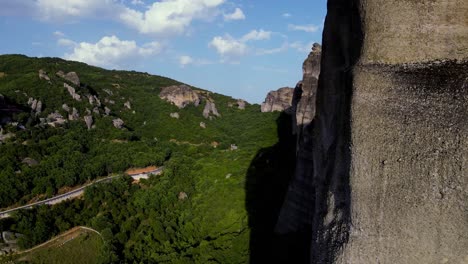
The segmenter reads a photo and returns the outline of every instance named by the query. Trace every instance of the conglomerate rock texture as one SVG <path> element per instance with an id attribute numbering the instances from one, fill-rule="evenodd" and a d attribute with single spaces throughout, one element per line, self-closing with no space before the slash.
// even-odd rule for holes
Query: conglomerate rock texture
<path id="1" fill-rule="evenodd" d="M 401 0 L 329 0 L 323 36 L 321 70 L 316 97 L 315 116 L 309 126 L 310 134 L 303 133 L 298 140 L 306 142 L 311 152 L 298 155 L 295 176 L 290 185 L 277 225 L 279 233 L 310 232 L 310 263 L 468 263 L 468 140 L 468 2 L 460 0 L 419 1 Z"/>

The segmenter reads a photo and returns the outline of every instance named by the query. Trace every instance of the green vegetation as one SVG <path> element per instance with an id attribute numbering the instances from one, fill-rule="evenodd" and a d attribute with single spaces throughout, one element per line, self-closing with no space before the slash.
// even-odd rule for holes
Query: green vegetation
<path id="1" fill-rule="evenodd" d="M 7 73 L 0 81 L 0 94 L 26 109 L 29 97 L 41 100 L 44 106 L 41 114 L 25 112 L 13 116 L 14 120 L 25 126 L 26 130 L 10 125 L 4 126 L 5 131 L 16 135 L 0 147 L 0 208 L 25 203 L 34 198 L 52 196 L 62 188 L 74 186 L 111 173 L 122 173 L 126 168 L 153 165 L 165 165 L 164 173 L 136 184 L 127 176 L 108 183 L 99 184 L 87 189 L 83 198 L 51 206 L 45 206 L 16 213 L 11 220 L 0 220 L 1 230 L 12 230 L 26 235 L 19 241 L 21 247 L 28 248 L 43 242 L 75 226 L 89 226 L 102 233 L 108 251 L 107 262 L 152 263 L 248 263 L 250 234 L 249 217 L 246 208 L 246 176 L 252 171 L 251 162 L 266 148 L 277 143 L 277 113 L 260 113 L 259 105 L 248 105 L 244 111 L 227 105 L 235 99 L 214 93 L 210 94 L 222 116 L 211 120 L 202 117 L 203 104 L 180 109 L 160 99 L 158 95 L 161 88 L 179 82 L 166 78 L 142 73 L 123 71 L 109 71 L 79 63 L 53 58 L 34 59 L 19 55 L 0 56 L 0 72 Z M 82 88 L 76 87 L 80 94 L 95 94 L 101 101 L 100 114 L 92 113 L 95 127 L 88 131 L 82 118 L 86 109 L 92 110 L 88 100 L 74 101 L 63 86 L 64 80 L 54 75 L 59 70 L 77 72 L 82 83 Z M 60 127 L 40 126 L 40 120 L 56 110 L 66 117 L 62 104 L 77 108 L 82 120 L 70 121 Z M 43 69 L 49 73 L 51 84 L 38 78 L 38 69 Z M 112 118 L 121 118 L 125 123 L 125 129 L 116 129 L 112 124 Z M 39 165 L 29 166 L 21 161 L 28 157 L 38 161 Z M 169 117 L 171 112 L 179 112 L 180 120 Z M 111 108 L 110 117 L 103 114 L 103 107 Z M 235 143 L 240 149 L 232 151 L 228 148 Z M 127 101 L 131 101 L 131 110 L 122 105 Z M 199 122 L 206 122 L 207 129 L 200 128 Z M 178 199 L 181 192 L 187 195 L 187 199 Z M 212 145 L 213 141 L 219 143 L 215 149 Z"/>
<path id="2" fill-rule="evenodd" d="M 94 232 L 78 228 L 75 228 L 62 235 L 38 247 L 26 252 L 15 255 L 9 258 L 17 263 L 40 264 L 86 264 L 103 263 L 107 262 L 106 246 L 101 236 Z"/>

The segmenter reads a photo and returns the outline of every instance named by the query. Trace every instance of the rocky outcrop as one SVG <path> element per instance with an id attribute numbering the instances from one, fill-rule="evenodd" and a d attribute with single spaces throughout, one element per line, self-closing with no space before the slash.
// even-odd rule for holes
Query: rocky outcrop
<path id="1" fill-rule="evenodd" d="M 30 106 L 32 111 L 35 112 L 36 115 L 39 115 L 42 111 L 42 102 L 40 100 L 36 99 L 30 97 L 27 102 L 29 106 Z"/>
<path id="2" fill-rule="evenodd" d="M 221 116 L 218 111 L 214 102 L 210 100 L 207 99 L 206 102 L 203 112 L 203 116 L 206 118 L 210 118 L 211 119 L 214 117 L 219 117 Z"/>
<path id="3" fill-rule="evenodd" d="M 318 43 L 314 43 L 312 49 L 312 50 L 303 64 L 303 78 L 301 82 L 296 86 L 294 93 L 300 96 L 296 96 L 298 99 L 297 104 L 294 106 L 296 115 L 295 119 L 296 121 L 296 125 L 300 127 L 307 126 L 313 119 L 315 115 L 315 104 L 318 81 L 319 76 L 320 72 L 321 52 L 321 47 Z"/>
<path id="4" fill-rule="evenodd" d="M 90 104 L 93 106 L 95 105 L 99 107 L 101 106 L 101 102 L 96 95 L 88 95 L 87 97 Z"/>
<path id="5" fill-rule="evenodd" d="M 279 232 L 288 234 L 310 232 L 310 263 L 465 263 L 468 259 L 468 237 L 459 235 L 468 233 L 468 165 L 468 89 L 468 37 L 464 12 L 468 7 L 468 2 L 459 0 L 452 1 L 360 0 L 329 0 L 323 36 L 323 49 L 319 81 L 316 96 L 315 115 L 307 127 L 311 132 L 302 134 L 301 139 L 311 150 L 297 157 L 296 176 L 292 181 L 277 226 Z"/>
<path id="6" fill-rule="evenodd" d="M 47 116 L 46 121 L 48 125 L 55 127 L 59 125 L 62 125 L 66 123 L 68 121 L 57 111 L 55 111 Z"/>
<path id="7" fill-rule="evenodd" d="M 113 124 L 115 128 L 122 129 L 124 125 L 124 121 L 122 119 L 118 118 L 117 119 L 113 119 Z"/>
<path id="8" fill-rule="evenodd" d="M 284 87 L 274 91 L 270 91 L 266 97 L 265 101 L 261 104 L 261 110 L 262 112 L 266 112 L 283 111 L 291 107 L 292 103 L 294 88 Z"/>
<path id="9" fill-rule="evenodd" d="M 78 94 L 76 92 L 74 88 L 66 83 L 64 83 L 64 86 L 72 97 L 74 99 L 78 101 L 81 101 L 81 96 Z"/>
<path id="10" fill-rule="evenodd" d="M 69 81 L 75 85 L 79 87 L 80 85 L 80 80 L 76 72 L 70 72 L 66 74 L 62 71 L 59 71 L 55 74 L 58 76 Z"/>
<path id="11" fill-rule="evenodd" d="M 200 96 L 195 92 L 187 85 L 174 85 L 168 87 L 162 88 L 162 89 L 159 95 L 160 98 L 172 103 L 179 108 L 183 108 L 189 104 L 193 104 L 197 107 L 200 103 Z"/>
<path id="12" fill-rule="evenodd" d="M 107 107 L 104 108 L 105 114 L 106 115 L 108 116 L 109 114 L 110 116 L 111 110 Z"/>
<path id="13" fill-rule="evenodd" d="M 74 120 L 78 120 L 80 116 L 78 110 L 74 107 L 73 106 L 71 113 L 68 111 L 69 112 L 68 116 L 68 120 L 72 121 Z"/>
<path id="14" fill-rule="evenodd" d="M 124 107 L 128 108 L 126 109 L 131 109 L 131 105 L 130 101 L 126 101 L 124 104 Z"/>
<path id="15" fill-rule="evenodd" d="M 85 117 L 84 115 L 84 120 L 89 131 L 92 127 L 93 123 L 93 117 L 90 115 L 86 115 Z"/>
<path id="16" fill-rule="evenodd" d="M 41 69 L 40 69 L 38 73 L 40 79 L 47 80 L 45 81 L 50 81 L 50 77 L 48 76 L 47 72 Z"/>

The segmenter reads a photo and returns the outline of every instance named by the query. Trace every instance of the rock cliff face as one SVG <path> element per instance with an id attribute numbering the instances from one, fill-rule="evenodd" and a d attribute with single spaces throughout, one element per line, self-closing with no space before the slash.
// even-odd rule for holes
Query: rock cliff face
<path id="1" fill-rule="evenodd" d="M 282 87 L 284 88 L 281 88 L 276 91 L 270 91 L 261 106 L 261 110 L 262 112 L 266 112 L 283 111 L 291 107 L 294 89 L 292 88 L 286 87 Z"/>
<path id="2" fill-rule="evenodd" d="M 193 104 L 197 107 L 200 103 L 200 98 L 198 94 L 186 85 L 175 85 L 163 88 L 159 94 L 160 98 L 172 103 L 179 108 L 183 108 L 189 104 Z"/>
<path id="3" fill-rule="evenodd" d="M 315 116 L 309 127 L 311 134 L 302 134 L 300 138 L 311 150 L 298 156 L 295 177 L 290 186 L 277 227 L 281 233 L 311 232 L 310 263 L 468 263 L 468 231 L 468 128 L 468 40 L 466 14 L 468 2 L 460 0 L 448 1 L 366 0 L 329 0 L 323 36 L 323 49 L 317 94 Z"/>

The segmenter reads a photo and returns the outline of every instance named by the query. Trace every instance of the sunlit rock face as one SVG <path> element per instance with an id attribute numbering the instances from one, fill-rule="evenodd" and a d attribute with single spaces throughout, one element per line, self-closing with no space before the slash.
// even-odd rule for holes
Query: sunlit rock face
<path id="1" fill-rule="evenodd" d="M 185 85 L 174 85 L 167 87 L 163 88 L 159 94 L 160 98 L 172 103 L 179 108 L 183 108 L 190 104 L 194 104 L 197 107 L 200 103 L 200 96 L 193 90 L 189 86 Z"/>
<path id="2" fill-rule="evenodd" d="M 264 112 L 268 112 L 283 111 L 291 107 L 294 89 L 292 88 L 287 87 L 283 87 L 275 91 L 270 91 L 267 95 L 265 100 L 262 104 L 261 107 L 261 111 Z"/>
<path id="3" fill-rule="evenodd" d="M 303 127 L 298 139 L 308 151 L 298 151 L 295 177 L 291 182 L 277 225 L 277 232 L 284 233 L 310 232 L 310 263 L 467 263 L 468 237 L 461 234 L 468 234 L 468 41 L 466 14 L 468 2 L 459 0 L 448 1 L 368 0 L 329 0 L 323 36 L 323 45 L 319 80 L 316 94 L 315 113 L 311 122 Z M 296 93 L 294 101 L 303 96 Z M 300 111 L 297 103 L 296 116 Z"/>

